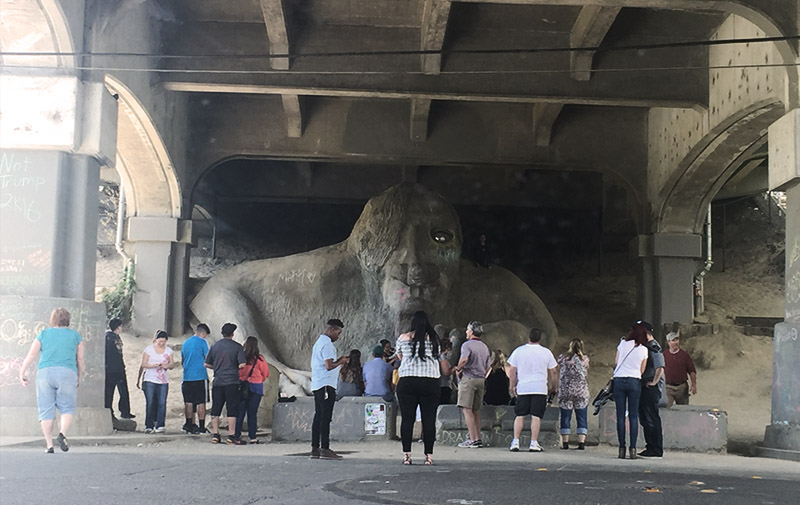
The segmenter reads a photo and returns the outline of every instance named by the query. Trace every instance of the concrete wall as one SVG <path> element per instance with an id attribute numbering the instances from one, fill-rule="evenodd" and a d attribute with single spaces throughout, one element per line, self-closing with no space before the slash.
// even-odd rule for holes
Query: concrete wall
<path id="1" fill-rule="evenodd" d="M 335 403 L 330 436 L 332 441 L 343 442 L 379 440 L 391 439 L 395 437 L 396 402 L 383 402 L 380 397 L 345 397 Z M 272 426 L 272 440 L 277 441 L 311 441 L 311 427 L 315 410 L 313 397 L 299 397 L 295 402 L 274 403 Z M 366 418 L 365 411 L 369 409 L 381 409 L 385 409 L 385 431 L 384 435 L 376 434 L 368 434 L 365 429 Z"/>
<path id="2" fill-rule="evenodd" d="M 726 452 L 728 435 L 727 428 L 727 413 L 716 408 L 690 405 L 676 405 L 671 408 L 660 408 L 659 412 L 662 420 L 663 446 L 665 450 L 675 450 L 691 452 Z M 616 407 L 613 402 L 604 406 L 599 413 L 600 442 L 614 446 L 618 445 L 616 426 Z M 637 448 L 643 449 L 645 446 L 642 428 L 640 425 Z"/>
<path id="3" fill-rule="evenodd" d="M 112 432 L 111 418 L 108 410 L 104 408 L 105 346 L 104 334 L 105 322 L 105 309 L 102 304 L 81 300 L 27 296 L 23 297 L 2 295 L 0 302 L 0 436 L 39 436 L 41 432 L 38 424 L 35 379 L 35 363 L 29 371 L 30 384 L 26 387 L 19 383 L 20 367 L 33 341 L 40 331 L 48 327 L 50 314 L 54 308 L 64 307 L 72 314 L 70 327 L 82 334 L 85 349 L 85 371 L 77 394 L 77 409 L 73 426 L 69 433 L 76 435 L 104 435 Z"/>

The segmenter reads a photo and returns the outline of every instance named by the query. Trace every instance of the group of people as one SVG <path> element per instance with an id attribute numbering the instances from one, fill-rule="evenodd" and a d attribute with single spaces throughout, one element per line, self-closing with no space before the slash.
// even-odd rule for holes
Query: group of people
<path id="1" fill-rule="evenodd" d="M 482 340 L 483 324 L 474 320 L 466 326 L 467 339 L 461 346 L 458 364 L 450 366 L 452 343 L 439 337 L 423 311 L 417 311 L 411 318 L 410 330 L 398 336 L 394 350 L 389 341 L 383 341 L 372 350 L 373 358 L 362 366 L 358 349 L 338 358 L 334 345 L 345 327 L 340 319 L 330 319 L 312 349 L 310 363 L 315 412 L 312 424 L 311 458 L 342 459 L 330 447 L 330 425 L 336 399 L 344 394 L 375 396 L 390 400 L 396 396 L 400 409 L 403 463 L 410 466 L 414 422 L 421 417 L 425 465 L 432 465 L 437 406 L 450 400 L 453 375 L 458 378 L 458 406 L 464 415 L 469 437 L 458 446 L 466 448 L 482 448 L 480 409 L 489 390 L 498 401 L 515 404 L 514 434 L 509 450 L 518 452 L 525 417 L 531 416 L 529 452 L 543 451 L 537 439 L 549 396 L 557 392 L 561 418 L 562 449 L 568 449 L 572 411 L 577 419 L 578 450 L 584 449 L 587 427 L 589 358 L 580 339 L 572 339 L 567 352 L 556 359 L 551 351 L 541 345 L 542 333 L 537 327 L 529 332 L 529 342 L 516 348 L 506 361 L 499 350 L 492 352 Z M 227 445 L 241 445 L 242 424 L 247 415 L 249 443 L 257 444 L 257 413 L 270 370 L 259 350 L 257 337 L 247 336 L 244 347 L 233 339 L 237 326 L 228 322 L 221 327 L 222 338 L 210 347 L 207 340 L 211 330 L 203 323 L 181 347 L 185 422 L 181 431 L 192 434 L 209 433 L 205 423 L 206 405 L 211 398 L 211 442 L 221 443 L 219 419 L 225 407 L 228 423 Z M 665 355 L 653 336 L 652 325 L 638 320 L 617 347 L 613 377 L 613 394 L 616 405 L 619 458 L 660 457 L 664 454 L 659 406 L 665 389 L 668 404 L 687 404 L 689 392 L 697 394 L 696 371 L 689 355 L 681 349 L 678 333 L 667 334 L 669 350 Z M 56 408 L 62 415 L 56 440 L 62 451 L 70 450 L 66 435 L 75 411 L 77 390 L 84 367 L 84 346 L 81 335 L 69 327 L 71 314 L 62 307 L 51 312 L 50 326 L 35 338 L 19 372 L 21 384 L 28 385 L 27 370 L 40 353 L 36 386 L 39 417 L 48 453 L 54 453 L 53 427 Z M 143 353 L 136 383 L 146 398 L 145 433 L 164 433 L 170 370 L 176 365 L 166 332 L 159 330 Z M 106 337 L 106 377 L 105 406 L 111 410 L 114 391 L 118 389 L 120 417 L 133 419 L 122 352 L 121 320 L 111 319 Z M 647 443 L 643 452 L 636 453 L 639 421 Z M 215 372 L 210 394 L 207 368 Z M 630 444 L 626 444 L 626 423 L 630 432 Z M 496 393 L 506 386 L 507 397 Z"/>

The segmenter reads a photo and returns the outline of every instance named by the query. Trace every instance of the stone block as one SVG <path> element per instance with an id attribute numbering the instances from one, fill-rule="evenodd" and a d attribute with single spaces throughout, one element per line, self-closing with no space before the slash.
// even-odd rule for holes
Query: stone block
<path id="1" fill-rule="evenodd" d="M 706 406 L 676 405 L 671 408 L 663 407 L 659 410 L 662 422 L 663 438 L 664 449 L 706 453 L 725 453 L 727 449 L 727 413 L 716 408 Z M 600 443 L 606 443 L 614 446 L 618 446 L 616 427 L 616 411 L 614 403 L 609 403 L 602 408 L 599 415 L 599 437 Z M 644 448 L 644 439 L 641 426 L 639 426 L 639 434 L 637 444 L 637 448 Z"/>
<path id="2" fill-rule="evenodd" d="M 513 406 L 485 406 L 480 407 L 482 439 L 486 446 L 509 446 L 513 437 L 513 427 L 515 416 Z M 467 428 L 459 408 L 455 405 L 442 405 L 438 407 L 436 424 L 437 434 L 437 443 L 445 445 L 456 445 L 468 437 Z M 543 418 L 538 442 L 544 447 L 559 446 L 560 438 L 558 430 L 559 409 L 555 407 L 548 407 Z M 526 445 L 530 442 L 530 416 L 525 420 L 521 444 Z"/>
<path id="3" fill-rule="evenodd" d="M 135 432 L 137 427 L 137 423 L 134 419 L 129 419 L 114 418 L 112 421 L 113 429 L 117 431 Z"/>
<path id="4" fill-rule="evenodd" d="M 396 405 L 391 402 L 386 402 L 377 397 L 345 397 L 335 403 L 331 428 L 331 441 L 342 442 L 388 440 L 395 437 L 395 429 Z M 281 441 L 303 442 L 311 440 L 311 427 L 314 415 L 314 397 L 302 397 L 293 402 L 276 403 L 273 408 L 272 431 L 272 440 Z M 383 434 L 368 434 L 366 428 L 367 421 L 366 408 L 370 405 L 382 406 L 385 411 L 385 425 Z"/>

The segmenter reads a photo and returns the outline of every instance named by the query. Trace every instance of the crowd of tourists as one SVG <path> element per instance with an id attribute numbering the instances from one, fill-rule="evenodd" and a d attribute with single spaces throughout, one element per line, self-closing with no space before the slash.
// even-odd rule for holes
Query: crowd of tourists
<path id="1" fill-rule="evenodd" d="M 361 353 L 357 348 L 337 358 L 335 344 L 345 327 L 340 319 L 329 319 L 313 347 L 310 358 L 311 388 L 315 403 L 310 457 L 339 460 L 343 457 L 330 449 L 330 426 L 336 400 L 346 396 L 369 396 L 398 402 L 401 419 L 400 434 L 404 464 L 412 465 L 411 448 L 415 421 L 421 420 L 424 464 L 432 466 L 437 406 L 452 402 L 455 388 L 456 403 L 463 414 L 469 436 L 458 447 L 482 448 L 480 406 L 485 405 L 513 405 L 515 416 L 510 451 L 518 453 L 525 419 L 530 416 L 530 452 L 542 452 L 538 437 L 546 406 L 557 393 L 560 416 L 561 449 L 568 449 L 573 411 L 576 419 L 577 450 L 584 450 L 588 430 L 587 413 L 590 400 L 588 381 L 589 360 L 582 340 L 575 338 L 557 359 L 549 349 L 541 345 L 542 333 L 537 327 L 529 331 L 529 342 L 514 349 L 507 359 L 500 349 L 492 351 L 482 340 L 484 329 L 478 320 L 467 324 L 457 363 L 451 363 L 453 340 L 439 337 L 423 310 L 412 315 L 409 331 L 398 336 L 395 345 L 384 339 L 371 350 L 371 358 L 362 364 Z M 185 421 L 181 430 L 188 434 L 208 434 L 205 405 L 211 400 L 211 443 L 221 443 L 220 417 L 225 408 L 228 430 L 226 445 L 259 444 L 257 415 L 270 369 L 254 336 L 247 337 L 243 346 L 234 340 L 236 325 L 228 322 L 221 327 L 222 338 L 210 346 L 207 340 L 211 332 L 206 324 L 198 324 L 195 334 L 183 343 L 180 350 Z M 696 371 L 689 355 L 681 349 L 678 333 L 667 334 L 669 349 L 665 354 L 654 338 L 651 324 L 638 320 L 617 347 L 612 380 L 620 458 L 663 457 L 663 440 L 659 408 L 664 397 L 669 405 L 688 403 L 689 392 L 696 394 Z M 70 450 L 66 435 L 75 411 L 77 390 L 84 367 L 84 346 L 81 335 L 69 327 L 71 316 L 65 308 L 53 310 L 49 327 L 35 338 L 19 372 L 22 385 L 28 385 L 27 371 L 35 358 L 39 356 L 36 387 L 39 418 L 48 453 L 54 453 L 53 427 L 56 409 L 61 413 L 59 433 L 55 439 L 62 451 Z M 170 370 L 176 366 L 167 332 L 159 330 L 142 354 L 136 384 L 145 396 L 145 433 L 164 433 Z M 121 341 L 122 321 L 111 319 L 106 336 L 105 407 L 112 410 L 114 391 L 119 393 L 118 409 L 122 419 L 133 419 Z M 647 447 L 641 452 L 635 452 L 640 421 Z M 241 438 L 246 416 L 248 432 L 247 443 Z M 207 369 L 213 369 L 214 380 L 209 384 Z"/>

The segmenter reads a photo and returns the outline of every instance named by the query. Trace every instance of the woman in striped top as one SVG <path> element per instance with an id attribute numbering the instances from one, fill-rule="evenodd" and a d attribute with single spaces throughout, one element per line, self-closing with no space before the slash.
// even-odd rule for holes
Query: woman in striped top
<path id="1" fill-rule="evenodd" d="M 398 372 L 399 378 L 397 394 L 402 419 L 401 426 L 401 438 L 404 455 L 403 464 L 411 465 L 411 450 L 413 427 L 415 421 L 417 406 L 420 406 L 426 466 L 433 464 L 432 456 L 435 437 L 435 418 L 440 396 L 439 383 L 440 374 L 439 355 L 439 338 L 429 321 L 425 311 L 418 311 L 413 314 L 411 321 L 411 331 L 400 335 L 396 344 L 397 354 L 401 361 Z"/>

